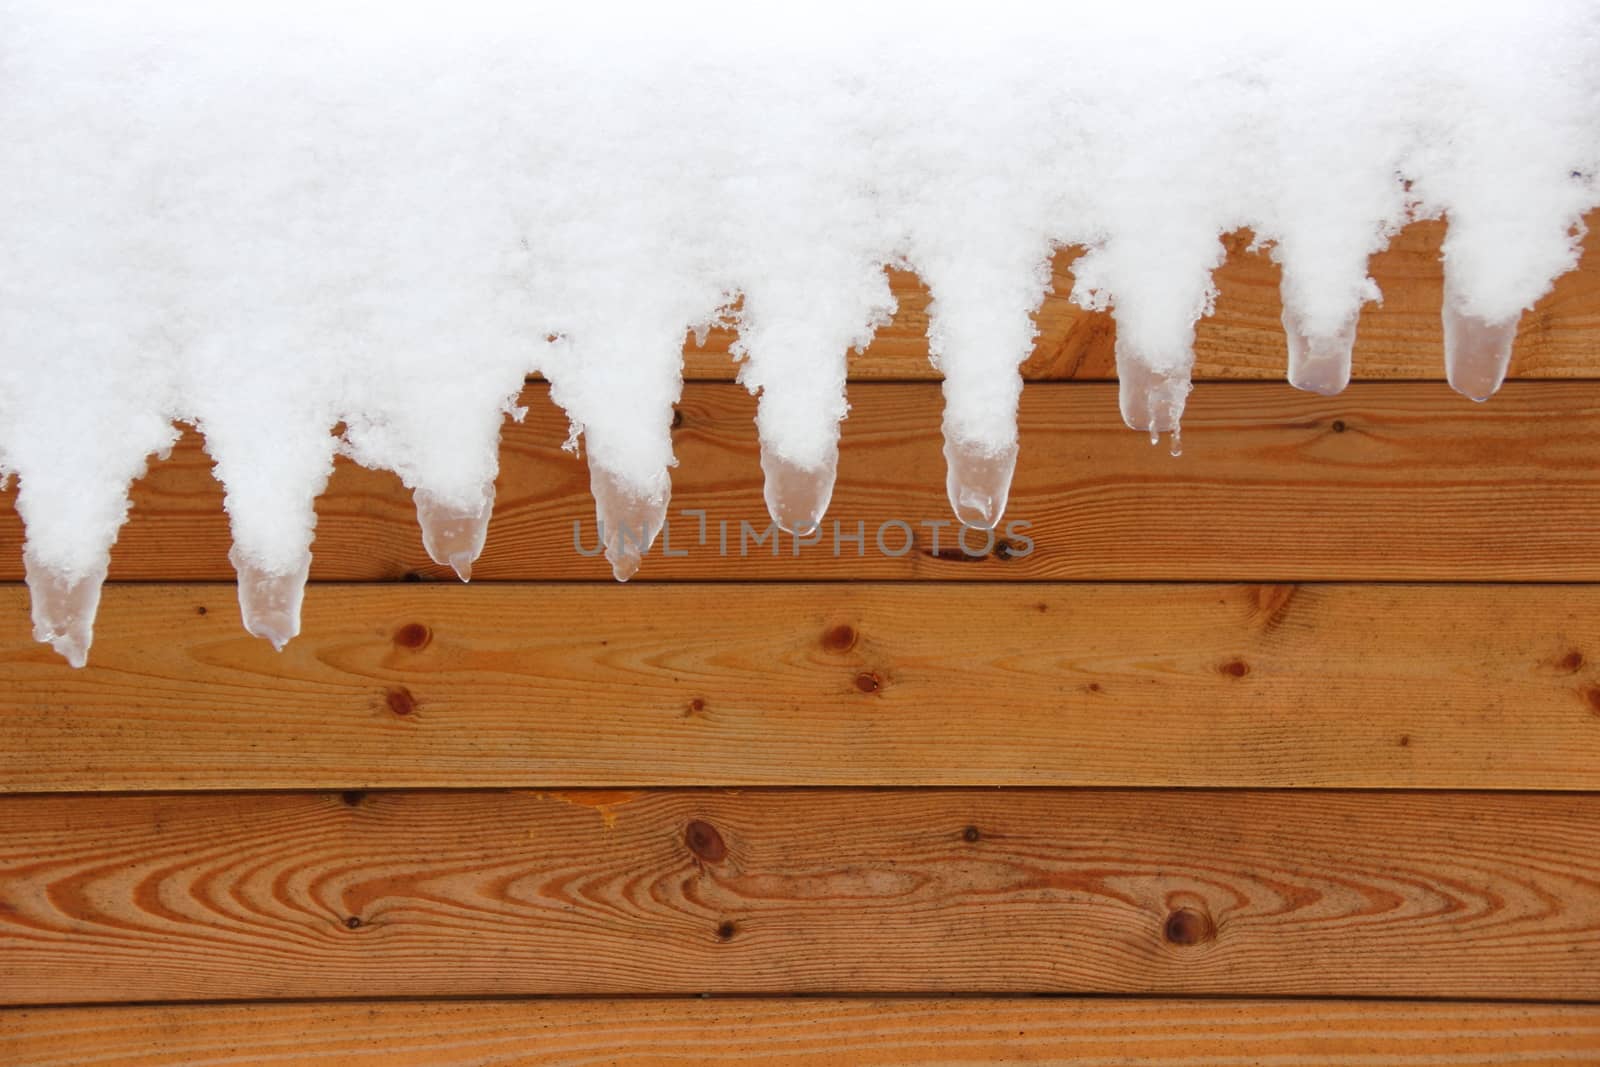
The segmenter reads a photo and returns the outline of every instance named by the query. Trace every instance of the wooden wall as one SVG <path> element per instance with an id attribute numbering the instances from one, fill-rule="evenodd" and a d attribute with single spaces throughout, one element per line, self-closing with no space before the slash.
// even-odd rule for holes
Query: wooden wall
<path id="1" fill-rule="evenodd" d="M 238 626 L 220 495 L 193 434 L 142 482 L 115 557 L 89 668 L 75 673 L 29 636 L 16 515 L 0 514 L 0 859 L 0 1064 L 879 1065 L 1042 1063 L 1600 1063 L 1600 254 L 1522 319 L 1512 380 L 1489 404 L 1472 405 L 1441 382 L 1438 225 L 1419 224 L 1373 264 L 1386 301 L 1363 316 L 1353 387 L 1329 399 L 1285 386 L 1274 268 L 1235 239 L 1215 318 L 1203 323 L 1181 459 L 1119 424 L 1108 319 L 1047 300 L 1022 408 L 1023 450 L 1009 517 L 1031 525 L 970 557 L 917 523 L 945 518 L 937 382 L 925 362 L 925 293 L 901 276 L 902 315 L 856 363 L 832 520 L 868 544 L 717 552 L 719 524 L 765 526 L 750 397 L 731 380 L 724 335 L 687 351 L 672 512 L 678 557 L 653 556 L 627 587 L 573 547 L 575 521 L 594 545 L 585 468 L 560 449 L 565 422 L 534 381 L 528 422 L 508 428 L 491 542 L 469 587 L 426 561 L 407 495 L 392 476 L 341 465 L 322 503 L 303 635 L 279 655 Z M 871 531 L 897 518 L 918 535 L 903 555 L 880 554 Z"/>

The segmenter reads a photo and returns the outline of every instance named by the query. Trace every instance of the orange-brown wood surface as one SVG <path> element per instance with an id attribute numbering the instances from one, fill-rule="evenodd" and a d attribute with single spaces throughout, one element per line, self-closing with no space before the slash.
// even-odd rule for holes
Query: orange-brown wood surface
<path id="1" fill-rule="evenodd" d="M 773 1000 L 740 999 L 267 1004 L 20 1010 L 0 1015 L 0 1062 L 42 1067 L 232 1067 L 240 1063 L 334 1067 L 782 1067 L 919 1067 L 1017 1064 L 1144 1064 L 1153 1067 L 1212 1067 L 1220 1063 L 1281 1067 L 1310 1067 L 1347 1062 L 1381 1063 L 1390 1067 L 1490 1067 L 1592 1063 L 1600 1046 L 1600 1007 L 1546 1004 L 1126 999 Z"/>
<path id="2" fill-rule="evenodd" d="M 1 492 L 0 859 L 0 1005 L 0 1026 L 0 1065 L 358 1064 L 897 1065 L 1036 1063 L 1477 1064 L 1600 1063 L 1600 671 L 1600 351 L 1600 260 L 1593 252 L 1520 322 L 1511 381 L 1488 405 L 1473 406 L 1441 384 L 1439 223 L 1417 223 L 1371 264 L 1385 301 L 1363 312 L 1350 391 L 1325 399 L 1286 387 L 1275 266 L 1230 235 L 1215 316 L 1201 322 L 1181 459 L 1121 427 L 1112 375 L 1113 322 L 1070 305 L 1072 249 L 1058 255 L 1021 408 L 1022 457 L 1003 538 L 955 540 L 944 498 L 938 377 L 926 360 L 927 294 L 910 274 L 891 274 L 902 311 L 852 367 L 838 490 L 821 545 L 740 541 L 766 528 L 750 395 L 734 382 L 726 330 L 687 348 L 677 448 L 671 533 L 630 586 L 613 585 L 595 544 L 587 472 L 542 384 L 527 387 L 528 422 L 506 427 L 496 518 L 470 588 L 427 561 L 399 480 L 342 462 L 323 498 L 303 634 L 281 655 L 239 629 L 221 494 L 193 432 L 136 487 L 86 671 L 73 672 L 29 636 L 12 490 Z"/>
<path id="3" fill-rule="evenodd" d="M 1358 327 L 1352 372 L 1357 379 L 1443 379 L 1441 322 L 1442 276 L 1440 250 L 1446 227 L 1442 221 L 1421 221 L 1408 226 L 1370 262 L 1369 271 L 1383 293 L 1382 303 L 1365 306 Z M 1286 359 L 1277 268 L 1265 251 L 1251 251 L 1248 231 L 1223 237 L 1228 259 L 1213 277 L 1218 291 L 1215 313 L 1197 323 L 1195 375 L 1201 380 L 1283 379 Z M 1511 374 L 1534 378 L 1592 378 L 1600 374 L 1594 339 L 1600 323 L 1600 214 L 1591 214 L 1583 259 L 1519 323 Z M 1034 317 L 1040 335 L 1022 373 L 1031 380 L 1115 378 L 1114 325 L 1109 314 L 1086 312 L 1070 301 L 1073 262 L 1079 250 L 1068 248 L 1054 258 L 1053 288 Z M 851 356 L 850 375 L 859 379 L 931 379 L 938 376 L 927 357 L 928 293 L 912 273 L 890 271 L 890 284 L 901 306 L 892 324 L 881 329 L 866 352 Z M 726 329 L 711 332 L 706 345 L 685 344 L 685 375 L 697 379 L 728 379 L 737 372 L 728 350 L 736 335 Z"/>
<path id="4" fill-rule="evenodd" d="M 9 798 L 0 836 L 0 1000 L 20 1002 L 535 994 L 1052 992 L 1600 999 L 1600 797 L 1529 794 L 1176 791 L 754 791 L 287 794 Z"/>
<path id="5" fill-rule="evenodd" d="M 736 384 L 692 386 L 684 394 L 667 543 L 658 541 L 636 580 L 862 578 L 948 580 L 1042 579 L 1600 581 L 1600 382 L 1510 383 L 1488 404 L 1474 405 L 1439 383 L 1367 384 L 1328 399 L 1269 384 L 1201 385 L 1191 399 L 1180 458 L 1121 425 L 1114 385 L 1042 384 L 1028 388 L 1022 402 L 1022 451 L 1006 521 L 1018 524 L 992 541 L 968 531 L 963 552 L 944 492 L 939 388 L 932 384 L 859 385 L 852 389 L 836 493 L 818 545 L 767 533 L 751 398 Z M 527 423 L 506 430 L 496 512 L 475 579 L 611 579 L 597 540 L 586 466 L 561 448 L 566 420 L 535 385 Z M 112 580 L 233 580 L 222 495 L 192 434 L 135 488 L 133 513 L 112 555 Z M 410 496 L 395 476 L 342 463 L 320 503 L 313 580 L 361 581 L 454 575 L 426 560 Z M 13 509 L 0 501 L 0 579 L 20 580 L 22 527 Z"/>
<path id="6" fill-rule="evenodd" d="M 1370 586 L 784 584 L 780 585 L 404 585 L 314 586 L 307 594 L 304 633 L 281 654 L 241 630 L 231 586 L 113 586 L 106 593 L 89 668 L 74 673 L 28 634 L 23 592 L 1 590 L 0 791 L 619 785 L 1174 785 L 1600 789 L 1600 588 L 1592 586 Z"/>

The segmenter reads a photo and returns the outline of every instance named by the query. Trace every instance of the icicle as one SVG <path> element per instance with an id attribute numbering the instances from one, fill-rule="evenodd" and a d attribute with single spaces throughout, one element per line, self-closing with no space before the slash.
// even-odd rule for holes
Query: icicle
<path id="1" fill-rule="evenodd" d="M 848 352 L 865 350 L 878 326 L 890 321 L 896 304 L 882 269 L 863 265 L 873 263 L 866 253 L 841 258 L 818 251 L 816 262 L 804 264 L 805 273 L 789 286 L 763 286 L 745 292 L 738 316 L 739 337 L 732 350 L 742 361 L 738 381 L 759 396 L 756 419 L 764 480 L 764 499 L 773 522 L 784 531 L 801 538 L 818 530 L 831 501 L 837 475 L 839 424 L 849 409 L 845 398 Z"/>
<path id="2" fill-rule="evenodd" d="M 1031 352 L 1036 329 L 1030 317 L 1047 288 L 1048 249 L 1029 248 L 1012 262 L 993 268 L 982 285 L 962 277 L 944 260 L 935 258 L 927 269 L 934 300 L 929 309 L 929 348 L 943 377 L 944 410 L 942 424 L 947 498 L 954 514 L 965 527 L 995 529 L 1005 513 L 1018 454 L 1017 413 L 1023 386 L 1019 367 Z M 1013 299 L 991 303 L 990 294 L 1005 293 Z"/>
<path id="3" fill-rule="evenodd" d="M 1186 399 L 1192 387 L 1187 367 L 1169 374 L 1151 370 L 1144 361 L 1125 349 L 1119 341 L 1115 351 L 1119 383 L 1119 402 L 1124 421 L 1131 429 L 1148 431 L 1152 445 L 1158 443 L 1160 433 L 1167 432 L 1177 435 Z M 1173 448 L 1179 448 L 1175 439 Z"/>
<path id="4" fill-rule="evenodd" d="M 1491 323 L 1464 310 L 1464 300 L 1451 283 L 1447 268 L 1442 314 L 1447 379 L 1452 388 L 1475 401 L 1482 402 L 1498 390 L 1508 373 L 1519 316 L 1497 323 Z"/>
<path id="5" fill-rule="evenodd" d="M 1358 317 L 1354 316 L 1332 333 L 1313 335 L 1307 332 L 1302 318 L 1286 304 L 1282 313 L 1282 322 L 1286 335 L 1288 354 L 1288 381 L 1296 388 L 1328 396 L 1343 392 L 1351 378 L 1352 354 L 1356 333 Z"/>
<path id="6" fill-rule="evenodd" d="M 429 557 L 437 564 L 451 566 L 463 582 L 471 581 L 473 564 L 483 549 L 495 498 L 494 483 L 488 483 L 479 490 L 478 499 L 469 505 L 447 499 L 425 488 L 418 488 L 413 494 L 424 545 Z"/>
<path id="7" fill-rule="evenodd" d="M 994 529 L 999 523 L 1007 506 L 1010 488 L 1019 451 L 1017 443 L 996 450 L 987 448 L 980 443 L 962 439 L 952 434 L 946 425 L 943 451 L 947 467 L 946 485 L 949 502 L 958 520 L 967 526 L 979 529 Z"/>
<path id="8" fill-rule="evenodd" d="M 103 409 L 77 412 L 68 407 L 57 413 L 60 429 L 78 449 L 58 447 L 32 451 L 20 468 L 15 507 L 28 532 L 23 554 L 35 640 L 49 644 L 75 668 L 85 666 L 93 638 L 93 628 L 113 544 L 131 506 L 127 487 L 144 474 L 147 456 L 169 446 L 177 431 L 162 419 L 123 419 Z M 36 441 L 48 432 L 41 425 L 28 426 L 25 440 Z M 99 423 L 80 421 L 81 415 L 101 415 Z"/>
<path id="9" fill-rule="evenodd" d="M 591 491 L 595 501 L 597 522 L 606 557 L 611 564 L 615 580 L 626 582 L 638 571 L 643 556 L 652 546 L 664 523 L 670 498 L 670 483 L 664 471 L 660 473 L 655 491 L 644 495 L 615 475 L 596 465 L 590 456 Z"/>
<path id="10" fill-rule="evenodd" d="M 311 560 L 309 551 L 304 553 L 296 568 L 286 573 L 275 573 L 253 563 L 235 545 L 228 556 L 236 571 L 238 598 L 245 629 L 254 636 L 269 640 L 278 652 L 301 631 L 301 608 Z"/>
<path id="11" fill-rule="evenodd" d="M 108 559 L 78 575 L 69 575 L 39 564 L 31 554 L 24 552 L 25 579 L 29 589 L 34 639 L 42 643 L 48 643 L 75 668 L 85 667 L 93 637 L 93 627 L 107 570 Z"/>
<path id="12" fill-rule="evenodd" d="M 836 442 L 832 444 L 824 460 L 814 467 L 801 466 L 788 460 L 764 442 L 761 447 L 761 465 L 765 476 L 764 496 L 771 519 L 784 531 L 797 536 L 808 536 L 818 528 L 831 500 L 837 473 L 838 452 Z"/>

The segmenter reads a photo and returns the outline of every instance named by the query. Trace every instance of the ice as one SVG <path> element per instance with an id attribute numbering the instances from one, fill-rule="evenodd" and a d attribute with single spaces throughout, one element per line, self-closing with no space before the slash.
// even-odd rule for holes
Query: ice
<path id="1" fill-rule="evenodd" d="M 25 575 L 30 594 L 34 640 L 48 644 L 74 668 L 85 667 L 93 637 L 93 627 L 107 570 L 106 561 L 76 576 L 52 570 L 35 562 L 31 555 L 25 554 Z"/>
<path id="2" fill-rule="evenodd" d="M 593 324 L 555 342 L 541 367 L 552 382 L 552 396 L 570 413 L 573 435 L 568 446 L 576 449 L 579 434 L 588 467 L 599 532 L 615 577 L 624 582 L 636 573 L 664 523 L 671 494 L 669 467 L 674 463 L 671 434 L 675 404 L 681 389 L 679 370 L 685 328 L 666 325 L 671 318 L 643 315 L 660 328 L 651 330 L 618 329 L 606 323 Z M 693 321 L 685 310 L 683 321 Z"/>
<path id="3" fill-rule="evenodd" d="M 236 547 L 229 556 L 237 574 L 237 591 L 244 628 L 252 635 L 269 641 L 277 651 L 281 651 L 291 639 L 299 634 L 301 627 L 301 608 L 311 560 L 310 552 L 305 553 L 296 566 L 284 573 L 264 569 L 252 561 Z"/>
<path id="4" fill-rule="evenodd" d="M 762 444 L 761 464 L 764 475 L 764 497 L 770 516 L 780 529 L 797 536 L 809 536 L 819 527 L 831 500 L 837 474 L 837 447 L 830 451 L 823 462 L 810 467 L 798 465 L 786 459 L 774 449 Z"/>
<path id="5" fill-rule="evenodd" d="M 804 537 L 819 526 L 830 504 L 838 469 L 839 422 L 845 417 L 846 350 L 865 347 L 878 323 L 886 320 L 894 304 L 880 268 L 853 273 L 840 272 L 805 290 L 819 300 L 803 301 L 763 299 L 759 294 L 747 294 L 739 316 L 740 337 L 733 351 L 745 360 L 738 379 L 759 397 L 756 421 L 764 483 L 763 495 L 770 517 L 783 530 Z"/>
<path id="6" fill-rule="evenodd" d="M 1017 408 L 1023 384 L 1017 367 L 1031 350 L 1034 329 L 1025 312 L 1043 295 L 1044 283 L 1039 282 L 1035 295 L 1025 295 L 1021 307 L 1004 300 L 997 305 L 1011 310 L 1010 317 L 967 313 L 940 298 L 930 310 L 930 329 L 938 365 L 944 373 L 943 391 L 945 403 L 942 431 L 948 501 L 958 521 L 974 528 L 992 529 L 998 525 L 1006 508 L 1018 453 Z"/>
<path id="7" fill-rule="evenodd" d="M 1111 305 L 1117 328 L 1114 349 L 1121 415 L 1129 428 L 1147 433 L 1153 446 L 1163 432 L 1175 435 L 1172 451 L 1179 452 L 1176 437 L 1191 386 L 1196 322 L 1211 310 L 1216 293 L 1210 276 L 1226 253 L 1214 230 L 1164 212 L 1158 224 L 1139 236 L 1093 249 L 1075 263 L 1074 299 L 1091 307 Z M 1158 257 L 1145 243 L 1158 234 L 1167 254 Z"/>
<path id="8" fill-rule="evenodd" d="M 1116 361 L 1119 383 L 1119 403 L 1125 424 L 1130 428 L 1149 433 L 1152 445 L 1156 443 L 1161 433 L 1178 434 L 1187 397 L 1192 388 L 1187 368 L 1166 373 L 1153 370 L 1144 359 L 1126 349 L 1119 343 L 1116 348 Z"/>
<path id="9" fill-rule="evenodd" d="M 653 545 L 664 524 L 670 497 L 670 483 L 663 474 L 653 492 L 640 493 L 627 481 L 595 463 L 591 457 L 590 468 L 591 493 L 595 501 L 597 525 L 607 558 L 617 581 L 626 582 L 639 571 L 642 558 Z"/>
<path id="10" fill-rule="evenodd" d="M 905 232 L 905 261 L 929 288 L 928 333 L 930 359 L 941 374 L 944 405 L 942 424 L 948 500 L 959 522 L 992 529 L 1005 511 L 1018 449 L 1017 411 L 1023 385 L 1019 367 L 1032 354 L 1037 331 L 1032 316 L 1050 289 L 1053 246 L 1062 235 L 1062 190 L 1070 185 L 1073 140 L 1039 124 L 1038 113 L 1061 105 L 1048 87 L 1051 61 L 1005 35 L 972 37 L 961 58 L 965 77 L 918 82 L 918 93 L 898 103 L 899 111 L 923 132 L 900 143 L 885 185 Z M 974 145 L 994 145 L 1007 156 L 999 166 L 972 168 L 970 154 Z M 1061 183 L 1037 181 L 1037 174 L 1062 174 Z"/>
<path id="11" fill-rule="evenodd" d="M 1335 331 L 1314 335 L 1309 333 L 1301 317 L 1285 307 L 1282 317 L 1288 347 L 1288 380 L 1296 388 L 1325 395 L 1334 395 L 1345 389 L 1350 380 L 1357 324 L 1354 318 Z"/>
<path id="12" fill-rule="evenodd" d="M 1519 315 L 1500 322 L 1489 322 L 1463 308 L 1463 302 L 1453 290 L 1447 277 L 1442 312 L 1445 360 L 1448 383 L 1453 389 L 1477 402 L 1484 402 L 1499 389 L 1509 368 Z"/>
<path id="13" fill-rule="evenodd" d="M 997 269 L 999 264 L 969 261 L 961 271 L 923 251 L 925 267 L 935 298 L 929 310 L 930 350 L 943 376 L 944 413 L 942 423 L 948 501 L 957 519 L 967 526 L 990 529 L 998 525 L 1005 510 L 1018 453 L 1017 411 L 1023 383 L 1018 368 L 1031 352 L 1035 330 L 1028 313 L 1038 305 L 1048 286 L 1048 250 L 1033 242 L 990 243 L 1018 261 L 1016 270 Z"/>
<path id="14" fill-rule="evenodd" d="M 1344 390 L 1351 376 L 1353 348 L 1363 305 L 1383 297 L 1368 271 L 1369 260 L 1407 223 L 1409 206 L 1404 161 L 1408 148 L 1407 123 L 1382 120 L 1412 103 L 1404 97 L 1405 79 L 1377 77 L 1378 58 L 1358 40 L 1335 34 L 1323 38 L 1316 64 L 1296 64 L 1283 70 L 1280 101 L 1266 127 L 1274 141 L 1276 158 L 1268 158 L 1263 180 L 1267 208 L 1252 219 L 1254 249 L 1269 251 L 1282 270 L 1279 291 L 1288 358 L 1288 381 L 1297 388 L 1329 396 Z M 1331 95 L 1326 87 L 1337 81 L 1343 88 Z"/>
<path id="15" fill-rule="evenodd" d="M 895 239 L 880 204 L 865 195 L 859 178 L 871 168 L 877 142 L 859 109 L 865 100 L 834 83 L 838 70 L 802 61 L 786 72 L 741 70 L 746 104 L 727 133 L 750 150 L 743 160 L 729 161 L 724 224 L 712 254 L 727 264 L 727 285 L 738 290 L 738 307 L 730 316 L 739 333 L 731 354 L 741 362 L 738 380 L 758 398 L 756 422 L 767 509 L 779 528 L 803 536 L 820 524 L 831 500 L 838 464 L 839 423 L 849 411 L 845 393 L 848 353 L 867 348 L 878 326 L 888 323 L 897 305 L 887 283 L 885 264 Z M 823 229 L 831 236 L 824 242 L 815 238 Z"/>
<path id="16" fill-rule="evenodd" d="M 1377 293 L 1367 263 L 1408 222 L 1444 218 L 1446 364 L 1450 385 L 1479 398 L 1498 386 L 1517 321 L 1578 258 L 1583 220 L 1600 202 L 1600 9 L 1590 0 L 1397 5 L 1381 1 L 1133 0 L 1113 7 L 819 2 L 763 15 L 712 0 L 653 6 L 606 0 L 561 9 L 493 0 L 145 0 L 0 0 L 0 476 L 16 475 L 41 634 L 82 660 L 98 582 L 127 512 L 129 486 L 184 422 L 200 429 L 225 494 L 248 626 L 278 643 L 292 637 L 321 494 L 336 455 L 394 474 L 413 495 L 427 553 L 467 577 L 487 535 L 502 427 L 530 374 L 540 373 L 570 423 L 567 444 L 586 464 L 615 575 L 637 574 L 668 508 L 684 338 L 719 323 L 738 330 L 739 381 L 753 393 L 768 511 L 793 532 L 823 518 L 837 473 L 848 363 L 895 309 L 884 270 L 912 269 L 929 289 L 928 351 L 943 380 L 947 488 L 957 516 L 979 526 L 1001 521 L 1019 448 L 1017 410 L 1053 255 L 1074 247 L 1072 300 L 1115 317 L 1121 412 L 1131 427 L 1178 443 L 1198 320 L 1211 312 L 1224 235 L 1246 231 L 1279 263 L 1289 380 L 1328 393 L 1347 382 L 1356 322 Z"/>
<path id="17" fill-rule="evenodd" d="M 78 398 L 85 411 L 66 408 L 55 426 L 32 426 L 5 459 L 23 473 L 17 488 L 16 506 L 28 529 L 23 554 L 36 640 L 49 643 L 75 667 L 85 664 L 112 547 L 129 509 L 128 484 L 144 472 L 147 457 L 169 448 L 177 433 L 171 426 L 137 417 L 107 391 L 104 382 L 89 382 Z M 52 431 L 62 432 L 72 447 L 58 450 L 47 447 L 57 440 Z"/>
<path id="18" fill-rule="evenodd" d="M 482 486 L 471 505 L 464 505 L 426 489 L 417 489 L 413 495 L 425 548 L 430 558 L 437 564 L 451 566 L 463 582 L 471 581 L 473 564 L 481 553 L 484 546 L 495 497 L 494 484 Z"/>
<path id="19" fill-rule="evenodd" d="M 875 314 L 872 307 L 894 306 L 880 271 L 861 277 L 856 292 L 846 292 L 837 279 L 811 290 L 838 298 L 831 307 L 844 310 L 858 336 L 805 327 L 805 309 L 747 296 L 740 315 L 740 337 L 734 351 L 745 358 L 739 381 L 759 394 L 756 422 L 764 484 L 763 496 L 771 519 L 783 530 L 804 537 L 819 526 L 830 504 L 837 474 L 839 422 L 845 415 L 845 347 L 863 347 L 886 312 Z M 815 318 L 827 320 L 827 311 L 815 307 Z"/>
<path id="20" fill-rule="evenodd" d="M 966 526 L 981 529 L 995 529 L 1005 513 L 1019 449 L 1015 444 L 997 450 L 952 436 L 947 431 L 943 449 L 947 471 L 947 496 L 957 519 Z"/>

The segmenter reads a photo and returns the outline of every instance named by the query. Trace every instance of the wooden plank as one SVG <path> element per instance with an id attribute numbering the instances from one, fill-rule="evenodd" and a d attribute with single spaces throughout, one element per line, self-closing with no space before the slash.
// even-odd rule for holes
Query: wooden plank
<path id="1" fill-rule="evenodd" d="M 820 543 L 801 547 L 767 530 L 750 397 L 737 385 L 705 385 L 685 391 L 668 538 L 651 552 L 638 579 L 1035 579 L 1600 581 L 1600 383 L 1512 383 L 1487 405 L 1473 405 L 1437 383 L 1360 385 L 1331 400 L 1264 383 L 1201 386 L 1191 402 L 1181 458 L 1122 426 L 1113 385 L 1042 384 L 1029 388 L 1022 402 L 1022 453 L 1007 519 L 1013 532 L 992 542 L 974 530 L 961 549 L 955 528 L 927 525 L 949 521 L 940 438 L 940 394 L 934 384 L 857 385 L 845 429 L 839 483 Z M 505 433 L 497 509 L 477 578 L 610 580 L 610 569 L 598 555 L 589 480 L 583 462 L 560 449 L 566 422 L 539 387 L 531 387 L 529 420 Z M 208 461 L 191 435 L 136 488 L 133 514 L 113 555 L 113 580 L 232 580 L 228 526 Z M 394 476 L 341 463 L 320 508 L 312 578 L 327 581 L 384 580 L 410 574 L 455 579 L 424 555 L 409 495 Z M 0 580 L 20 580 L 22 530 L 13 508 L 0 508 Z"/>
<path id="2" fill-rule="evenodd" d="M 1485 587 L 1117 585 L 1011 587 L 902 585 L 472 586 L 313 587 L 301 636 L 280 654 L 242 631 L 228 586 L 109 587 L 88 669 L 75 672 L 29 635 L 21 590 L 0 591 L 0 791 L 682 785 L 1055 785 L 1600 789 L 1600 587 Z"/>
<path id="3" fill-rule="evenodd" d="M 1365 306 L 1359 324 L 1352 371 L 1357 379 L 1443 379 L 1440 247 L 1447 227 L 1440 221 L 1422 221 L 1406 227 L 1385 251 L 1372 258 L 1369 271 L 1383 292 L 1383 304 Z M 1215 313 L 1199 322 L 1196 333 L 1196 377 L 1202 380 L 1235 379 L 1281 380 L 1285 376 L 1286 356 L 1279 297 L 1279 271 L 1265 252 L 1250 252 L 1251 235 L 1245 230 L 1222 238 L 1228 257 L 1214 277 L 1218 290 Z M 1531 378 L 1592 378 L 1600 376 L 1600 359 L 1593 345 L 1600 320 L 1600 211 L 1589 215 L 1584 258 L 1520 321 L 1511 374 Z M 1114 324 L 1109 314 L 1084 312 L 1068 299 L 1073 283 L 1071 265 L 1080 249 L 1063 250 L 1054 260 L 1053 288 L 1034 318 L 1040 334 L 1022 373 L 1031 380 L 1115 378 Z M 892 324 L 880 330 L 868 351 L 851 357 L 850 374 L 854 379 L 935 379 L 926 346 L 928 293 L 913 274 L 891 270 L 890 283 L 901 307 Z M 692 379 L 728 380 L 737 372 L 728 350 L 736 334 L 722 329 L 711 333 L 704 348 L 690 341 L 685 347 L 685 375 Z"/>
<path id="4" fill-rule="evenodd" d="M 1288 1067 L 1360 1061 L 1402 1067 L 1492 1067 L 1595 1062 L 1600 1056 L 1600 1006 L 1495 1003 L 1114 999 L 747 999 L 310 1003 L 17 1010 L 0 1014 L 0 1061 L 37 1067 L 232 1067 L 236 1064 L 412 1067 L 679 1067 L 686 1064 L 768 1067 L 930 1067 L 954 1064 L 1146 1064 L 1155 1067 L 1211 1067 L 1219 1062 Z"/>
<path id="5" fill-rule="evenodd" d="M 1116 993 L 1600 999 L 1600 795 L 970 790 L 569 793 L 191 794 L 103 797 L 12 797 L 0 802 L 0 1002 L 25 1003 L 274 998 L 737 993 Z"/>

